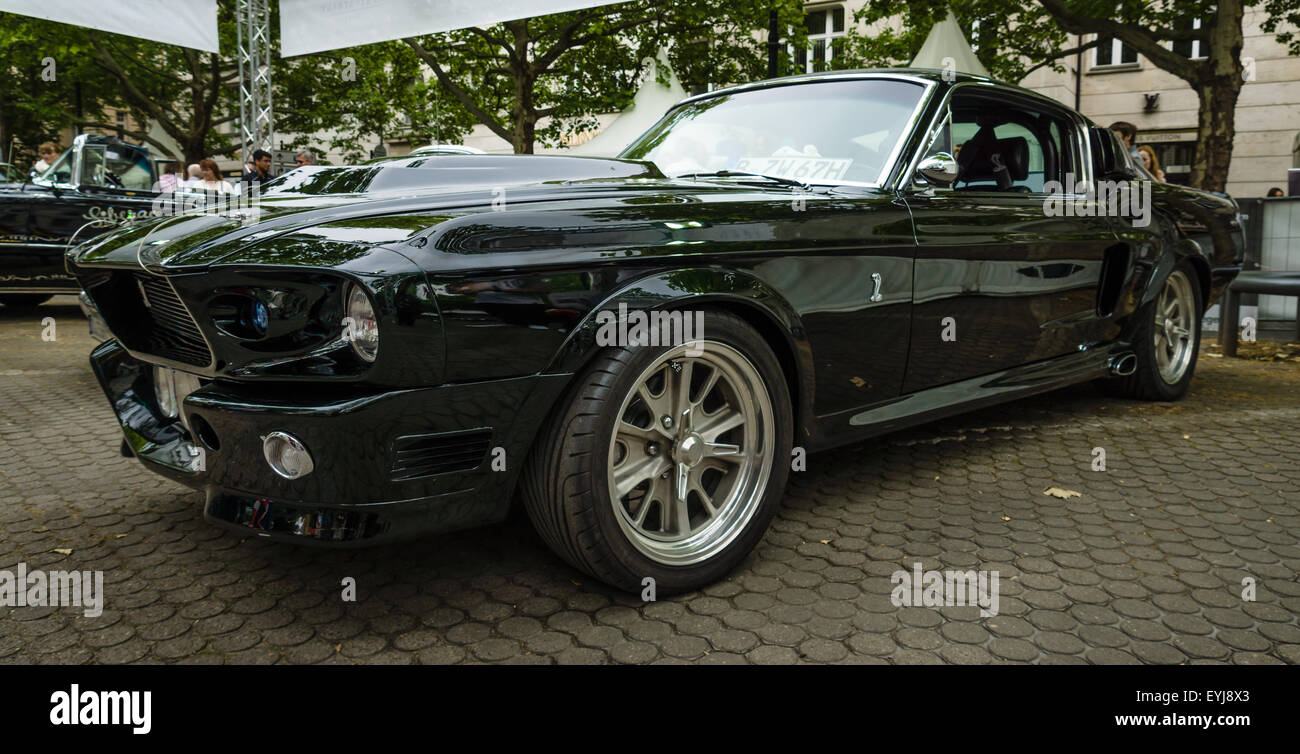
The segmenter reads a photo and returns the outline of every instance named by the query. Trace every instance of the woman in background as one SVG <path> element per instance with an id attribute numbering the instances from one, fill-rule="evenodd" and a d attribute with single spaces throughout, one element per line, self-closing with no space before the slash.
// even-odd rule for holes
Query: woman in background
<path id="1" fill-rule="evenodd" d="M 1142 160 L 1144 166 L 1148 172 L 1160 182 L 1166 182 L 1164 173 L 1160 166 L 1153 149 L 1148 145 L 1144 144 L 1138 146 L 1138 153 Z"/>
<path id="2" fill-rule="evenodd" d="M 203 159 L 198 163 L 201 173 L 200 180 L 192 186 L 193 189 L 226 194 L 235 193 L 234 187 L 221 178 L 217 163 L 211 159 Z"/>
<path id="3" fill-rule="evenodd" d="M 38 152 L 40 159 L 33 165 L 33 169 L 37 172 L 38 176 L 44 173 L 52 165 L 59 153 L 58 147 L 51 142 L 44 142 L 38 148 Z"/>

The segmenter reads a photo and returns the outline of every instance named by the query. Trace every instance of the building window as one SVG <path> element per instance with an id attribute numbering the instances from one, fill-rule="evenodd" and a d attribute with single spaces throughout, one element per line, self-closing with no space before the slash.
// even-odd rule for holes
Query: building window
<path id="1" fill-rule="evenodd" d="M 1118 38 L 1110 37 L 1103 37 L 1094 51 L 1093 67 L 1120 66 L 1136 65 L 1137 61 L 1137 53 L 1135 49 L 1121 42 Z"/>
<path id="2" fill-rule="evenodd" d="M 126 113 L 120 110 L 116 112 L 116 122 L 119 127 L 125 127 L 126 123 Z"/>
<path id="3" fill-rule="evenodd" d="M 806 12 L 805 19 L 809 47 L 795 52 L 797 67 L 805 72 L 816 72 L 828 70 L 835 55 L 836 40 L 845 36 L 845 8 L 841 6 L 834 6 Z"/>
<path id="4" fill-rule="evenodd" d="M 1207 44 L 1201 40 L 1182 40 L 1173 42 L 1171 50 L 1190 59 L 1202 59 L 1207 57 Z M 1202 28 L 1201 19 L 1197 18 L 1181 22 L 1177 27 L 1181 29 L 1194 30 Z"/>

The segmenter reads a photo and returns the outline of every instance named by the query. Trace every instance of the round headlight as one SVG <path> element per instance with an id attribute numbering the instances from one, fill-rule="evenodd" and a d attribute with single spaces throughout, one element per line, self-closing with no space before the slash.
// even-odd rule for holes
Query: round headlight
<path id="1" fill-rule="evenodd" d="M 379 346 L 379 332 L 377 319 L 369 298 L 360 286 L 353 284 L 349 286 L 347 297 L 347 319 L 345 323 L 344 338 L 349 341 L 359 357 L 368 362 L 375 361 Z"/>

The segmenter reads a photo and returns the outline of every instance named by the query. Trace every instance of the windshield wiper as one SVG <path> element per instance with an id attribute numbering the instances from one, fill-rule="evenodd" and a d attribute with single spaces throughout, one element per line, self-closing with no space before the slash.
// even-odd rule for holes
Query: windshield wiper
<path id="1" fill-rule="evenodd" d="M 743 171 L 720 170 L 713 172 L 686 173 L 675 177 L 682 178 L 755 178 L 773 182 L 786 186 L 797 187 L 803 190 L 811 190 L 810 184 L 794 179 L 759 173 Z"/>

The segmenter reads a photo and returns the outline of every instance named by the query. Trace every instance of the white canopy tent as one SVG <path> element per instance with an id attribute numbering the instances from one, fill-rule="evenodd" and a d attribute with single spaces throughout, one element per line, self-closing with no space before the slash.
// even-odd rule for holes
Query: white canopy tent
<path id="1" fill-rule="evenodd" d="M 973 51 L 950 8 L 945 19 L 935 24 L 930 31 L 921 49 L 911 63 L 912 67 L 938 69 L 986 76 L 990 75 Z"/>
<path id="2" fill-rule="evenodd" d="M 94 4 L 83 0 L 0 0 L 0 10 L 28 16 L 211 52 L 218 52 L 217 0 L 98 0 Z"/>
<path id="3" fill-rule="evenodd" d="M 506 21 L 614 4 L 617 0 L 469 0 L 369 0 L 363 3 L 342 3 L 337 0 L 280 0 L 281 55 L 287 57 L 384 41 L 443 32 L 461 28 L 486 26 Z"/>
<path id="4" fill-rule="evenodd" d="M 476 0 L 368 0 L 360 4 L 331 0 L 280 0 L 281 57 L 287 57 L 506 21 L 613 4 L 618 0 L 497 0 L 491 4 Z M 84 0 L 0 0 L 0 10 L 214 53 L 219 52 L 217 0 L 98 0 L 92 7 Z M 236 15 L 239 25 L 237 57 L 240 65 L 240 93 L 242 150 L 245 155 L 254 148 L 272 145 L 270 10 L 269 0 L 236 0 Z"/>

